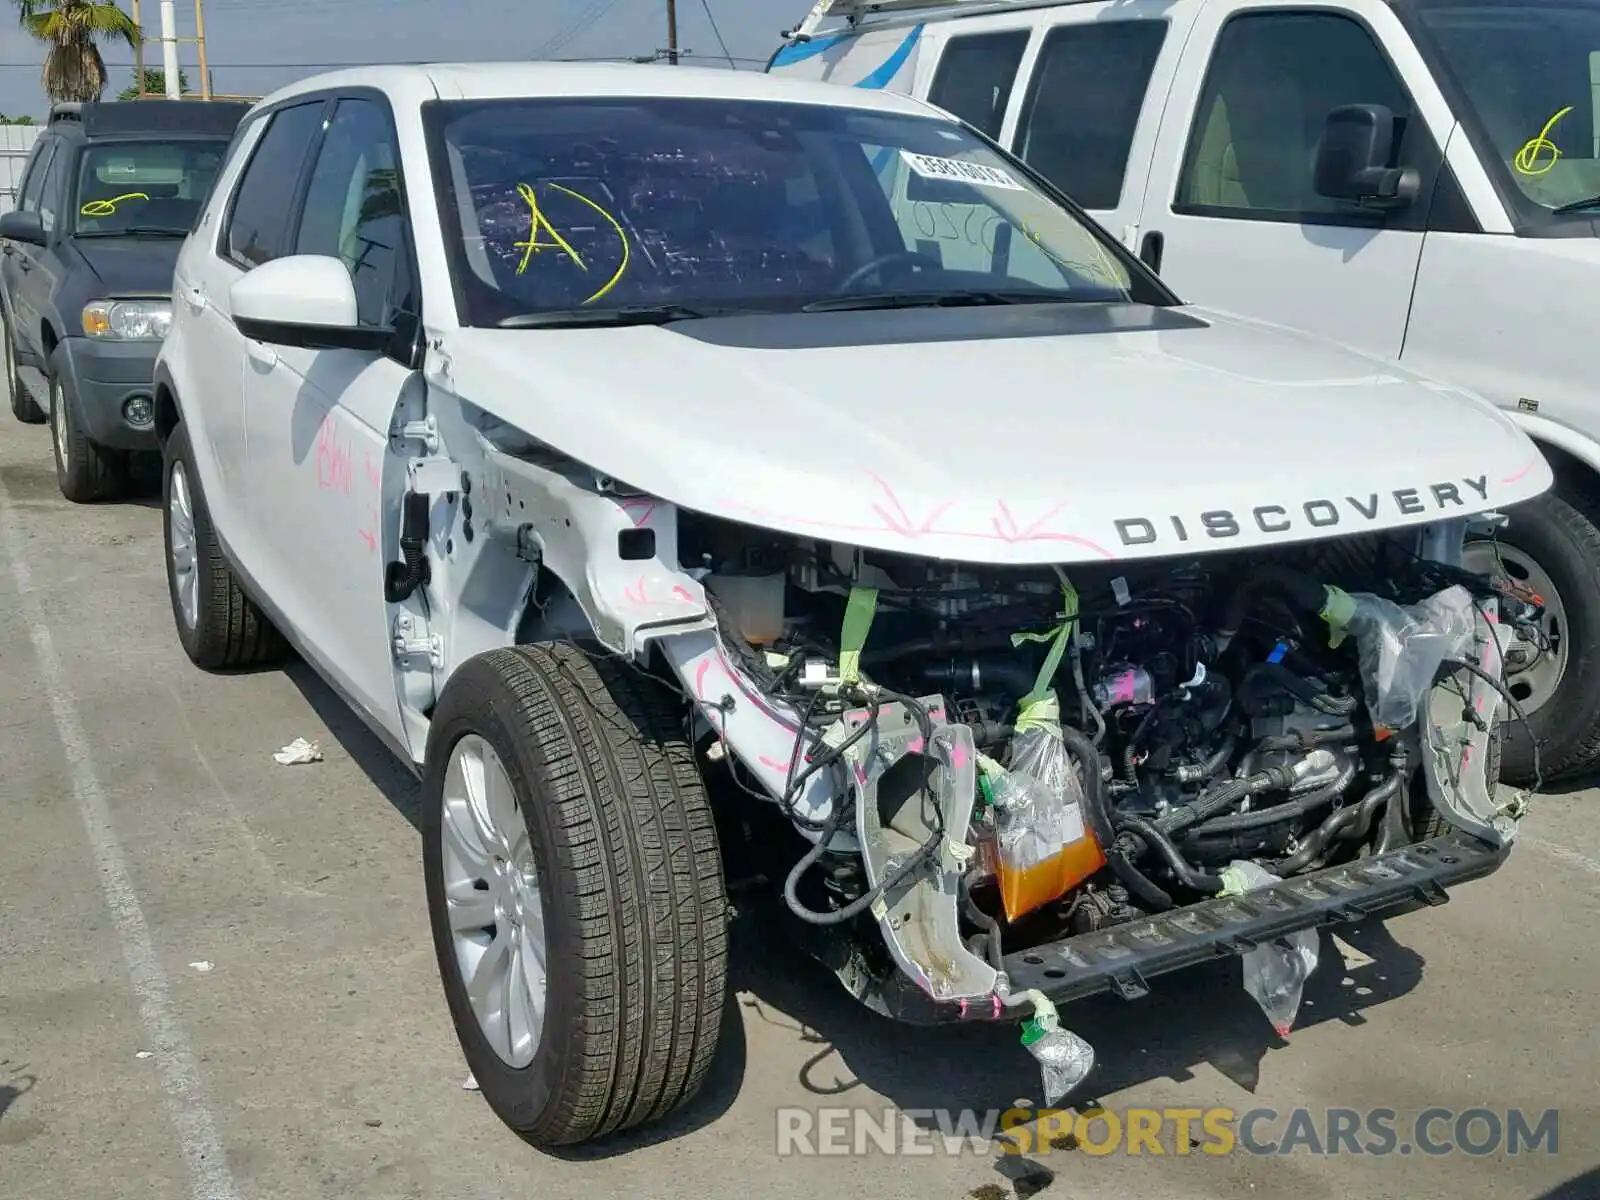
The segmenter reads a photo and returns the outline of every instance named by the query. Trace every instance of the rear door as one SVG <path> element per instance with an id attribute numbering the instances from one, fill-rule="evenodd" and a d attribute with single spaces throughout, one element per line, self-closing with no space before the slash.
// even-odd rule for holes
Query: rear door
<path id="1" fill-rule="evenodd" d="M 1052 10 L 1035 52 L 1025 64 L 1026 76 L 1009 142 L 1012 151 L 1065 192 L 1131 249 L 1138 249 L 1146 178 L 1158 138 L 1164 105 L 1182 58 L 1185 42 L 1200 5 L 1173 6 L 1166 0 L 1117 0 L 1111 3 L 1074 5 Z"/>
<path id="2" fill-rule="evenodd" d="M 1408 72 L 1411 88 L 1388 49 L 1414 57 L 1399 21 L 1382 0 L 1349 0 L 1337 8 L 1285 4 L 1280 0 L 1242 0 L 1202 7 L 1173 86 L 1145 195 L 1143 225 L 1162 242 L 1154 266 L 1185 300 L 1316 332 L 1374 355 L 1391 358 L 1401 353 L 1423 238 L 1434 208 L 1466 211 L 1440 153 L 1452 126 L 1447 107 L 1425 74 Z M 1403 209 L 1380 211 L 1318 195 L 1313 185 L 1315 161 L 1327 116 L 1336 107 L 1358 103 L 1387 105 L 1403 123 L 1396 166 L 1415 168 L 1420 179 L 1419 200 Z"/>

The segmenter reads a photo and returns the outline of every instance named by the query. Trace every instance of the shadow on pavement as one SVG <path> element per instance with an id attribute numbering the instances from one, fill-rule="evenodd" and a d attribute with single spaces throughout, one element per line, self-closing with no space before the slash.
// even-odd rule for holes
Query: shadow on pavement
<path id="1" fill-rule="evenodd" d="M 1593 1200 L 1600 1195 L 1600 1168 L 1595 1168 L 1572 1178 L 1530 1200 Z"/>

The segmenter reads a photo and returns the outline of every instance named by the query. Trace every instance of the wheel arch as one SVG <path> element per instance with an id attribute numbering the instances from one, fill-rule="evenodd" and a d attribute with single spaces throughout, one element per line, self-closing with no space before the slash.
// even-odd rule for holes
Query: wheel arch
<path id="1" fill-rule="evenodd" d="M 1518 412 L 1511 414 L 1543 453 L 1555 476 L 1554 491 L 1575 504 L 1580 500 L 1587 500 L 1589 504 L 1577 506 L 1589 509 L 1600 503 L 1600 441 L 1567 426 L 1535 414 Z"/>
<path id="2" fill-rule="evenodd" d="M 181 419 L 181 406 L 171 373 L 165 362 L 158 361 L 154 375 L 154 423 L 159 441 L 164 446 Z"/>

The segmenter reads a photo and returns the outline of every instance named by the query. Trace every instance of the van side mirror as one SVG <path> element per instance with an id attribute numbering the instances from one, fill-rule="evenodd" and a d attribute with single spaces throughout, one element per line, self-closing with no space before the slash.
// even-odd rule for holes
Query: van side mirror
<path id="1" fill-rule="evenodd" d="M 1412 203 L 1419 194 L 1420 182 L 1415 169 L 1390 167 L 1398 145 L 1397 120 L 1391 109 L 1377 104 L 1360 104 L 1338 107 L 1328 115 L 1315 165 L 1314 184 L 1317 194 L 1377 208 L 1398 208 Z"/>
<path id="2" fill-rule="evenodd" d="M 47 241 L 38 212 L 10 211 L 0 216 L 0 239 L 41 246 Z"/>

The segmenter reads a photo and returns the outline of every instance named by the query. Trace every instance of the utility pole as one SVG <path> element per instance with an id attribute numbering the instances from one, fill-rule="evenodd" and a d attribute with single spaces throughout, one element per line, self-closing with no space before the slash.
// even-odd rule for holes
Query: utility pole
<path id="1" fill-rule="evenodd" d="M 204 17 L 202 0 L 195 0 L 195 17 L 198 64 L 201 80 L 202 99 L 208 100 L 212 99 L 211 80 L 209 72 Z"/>
<path id="2" fill-rule="evenodd" d="M 667 54 L 669 64 L 675 66 L 680 64 L 678 39 L 677 10 L 676 0 L 666 0 L 667 10 L 668 38 L 668 47 Z"/>
<path id="3" fill-rule="evenodd" d="M 167 98 L 176 99 L 181 98 L 180 72 L 176 26 L 175 0 L 160 0 L 160 15 L 164 71 L 165 91 Z"/>
<path id="4" fill-rule="evenodd" d="M 133 22 L 138 28 L 139 33 L 134 45 L 136 86 L 138 94 L 142 96 L 144 89 L 144 29 L 141 11 L 141 0 L 131 0 L 131 17 Z"/>

